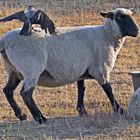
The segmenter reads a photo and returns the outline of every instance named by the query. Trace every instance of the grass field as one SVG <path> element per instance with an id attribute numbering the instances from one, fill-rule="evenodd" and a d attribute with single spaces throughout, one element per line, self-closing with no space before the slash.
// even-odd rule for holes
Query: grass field
<path id="1" fill-rule="evenodd" d="M 15 92 L 15 98 L 28 116 L 28 121 L 19 122 L 15 116 L 2 91 L 6 83 L 7 77 L 2 60 L 0 60 L 0 139 L 8 140 L 33 139 L 37 140 L 68 139 L 85 139 L 89 140 L 98 139 L 122 139 L 126 140 L 128 139 L 132 140 L 136 139 L 140 139 L 140 122 L 135 120 L 129 120 L 125 115 L 119 115 L 112 112 L 111 106 L 109 101 L 102 89 L 99 86 L 96 81 L 92 80 L 87 80 L 86 85 L 85 106 L 88 112 L 88 116 L 83 117 L 79 117 L 76 111 L 76 107 L 77 89 L 75 83 L 57 88 L 47 88 L 37 87 L 34 94 L 34 98 L 40 108 L 45 116 L 47 116 L 48 120 L 46 124 L 40 125 L 34 122 L 31 115 L 28 110 L 25 106 L 19 94 L 21 84 Z M 135 38 L 128 38 L 119 54 L 114 68 L 110 76 L 110 81 L 113 88 L 114 94 L 117 100 L 126 112 L 128 104 L 130 98 L 133 93 L 133 90 L 131 76 L 127 73 L 135 70 L 140 70 L 140 37 Z M 57 16 L 51 12 L 50 16 L 55 22 L 57 26 L 67 26 L 94 25 L 102 23 L 103 19 L 99 15 L 99 13 L 96 13 L 90 10 L 86 11 L 86 10 L 79 13 L 72 12 L 72 13 L 66 16 Z M 0 36 L 9 30 L 10 30 L 21 26 L 20 22 L 13 21 L 8 23 L 0 23 Z M 12 9 L 8 9 L 10 10 L 1 11 L 0 16 L 4 16 L 11 13 Z M 140 27 L 140 15 L 136 15 L 135 17 L 137 21 Z"/>

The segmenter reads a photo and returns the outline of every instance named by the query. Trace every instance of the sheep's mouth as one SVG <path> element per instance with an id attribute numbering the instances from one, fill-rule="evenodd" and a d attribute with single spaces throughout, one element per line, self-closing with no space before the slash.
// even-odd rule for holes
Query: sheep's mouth
<path id="1" fill-rule="evenodd" d="M 136 31 L 134 31 L 127 36 L 137 37 L 139 32 L 138 30 Z"/>
<path id="2" fill-rule="evenodd" d="M 137 37 L 139 33 L 139 29 L 137 28 L 131 31 L 129 29 L 126 34 L 127 36 L 136 37 Z"/>

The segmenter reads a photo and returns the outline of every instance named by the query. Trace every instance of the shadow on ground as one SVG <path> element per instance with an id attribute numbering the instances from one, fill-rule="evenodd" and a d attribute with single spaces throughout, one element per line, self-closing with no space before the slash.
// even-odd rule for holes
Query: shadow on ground
<path id="1" fill-rule="evenodd" d="M 50 139 L 81 139 L 86 138 L 95 139 L 99 137 L 100 135 L 100 138 L 104 137 L 108 138 L 109 137 L 114 138 L 117 136 L 116 135 L 121 137 L 126 135 L 125 130 L 129 128 L 133 125 L 137 126 L 138 127 L 140 126 L 139 122 L 129 121 L 123 116 L 116 114 L 106 113 L 102 113 L 98 114 L 90 115 L 83 117 L 75 116 L 52 118 L 48 118 L 48 119 L 47 123 L 41 125 L 33 121 L 26 121 L 20 122 L 16 120 L 17 121 L 13 121 L 10 123 L 4 122 L 0 123 L 0 139 L 16 139 L 20 140 L 21 139 L 37 139 L 41 140 Z"/>

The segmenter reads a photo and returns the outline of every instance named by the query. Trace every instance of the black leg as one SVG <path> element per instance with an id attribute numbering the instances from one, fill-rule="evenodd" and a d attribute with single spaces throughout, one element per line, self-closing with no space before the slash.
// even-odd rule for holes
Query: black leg
<path id="1" fill-rule="evenodd" d="M 119 112 L 117 113 L 123 114 L 123 110 L 120 106 L 115 99 L 115 98 L 112 92 L 112 88 L 110 84 L 108 83 L 104 84 L 103 83 L 102 87 L 107 95 L 111 103 L 112 107 L 114 111 L 115 112 Z"/>
<path id="2" fill-rule="evenodd" d="M 20 82 L 21 81 L 17 78 L 16 74 L 12 73 L 9 77 L 8 83 L 7 84 L 3 90 L 3 92 L 4 92 L 7 99 L 14 111 L 17 118 L 19 118 L 22 122 L 22 120 L 26 120 L 27 118 L 26 114 L 22 113 L 22 110 L 21 109 L 16 102 L 13 97 L 14 93 L 14 91 Z"/>
<path id="3" fill-rule="evenodd" d="M 28 91 L 24 91 L 24 86 L 21 91 L 21 95 L 23 99 L 24 102 L 30 111 L 35 121 L 38 121 L 40 124 L 46 121 L 46 119 L 42 114 L 40 110 L 39 110 L 32 97 L 33 92 L 34 88 L 35 87 L 30 88 Z"/>
<path id="4" fill-rule="evenodd" d="M 77 106 L 77 110 L 80 116 L 85 115 L 87 115 L 87 112 L 84 107 L 84 100 L 83 102 L 84 98 L 84 93 L 85 89 L 84 84 L 84 80 L 79 80 L 81 81 L 77 81 L 78 95 Z"/>

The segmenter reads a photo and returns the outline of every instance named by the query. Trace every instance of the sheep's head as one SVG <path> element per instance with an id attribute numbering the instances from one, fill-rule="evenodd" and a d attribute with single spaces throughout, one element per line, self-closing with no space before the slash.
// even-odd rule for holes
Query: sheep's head
<path id="1" fill-rule="evenodd" d="M 135 36 L 137 36 L 139 31 L 138 27 L 133 18 L 134 11 L 132 9 L 118 8 L 110 12 L 102 12 L 100 13 L 103 17 L 111 19 L 115 25 L 116 24 L 118 26 L 122 37 L 129 36 L 137 37 Z"/>

